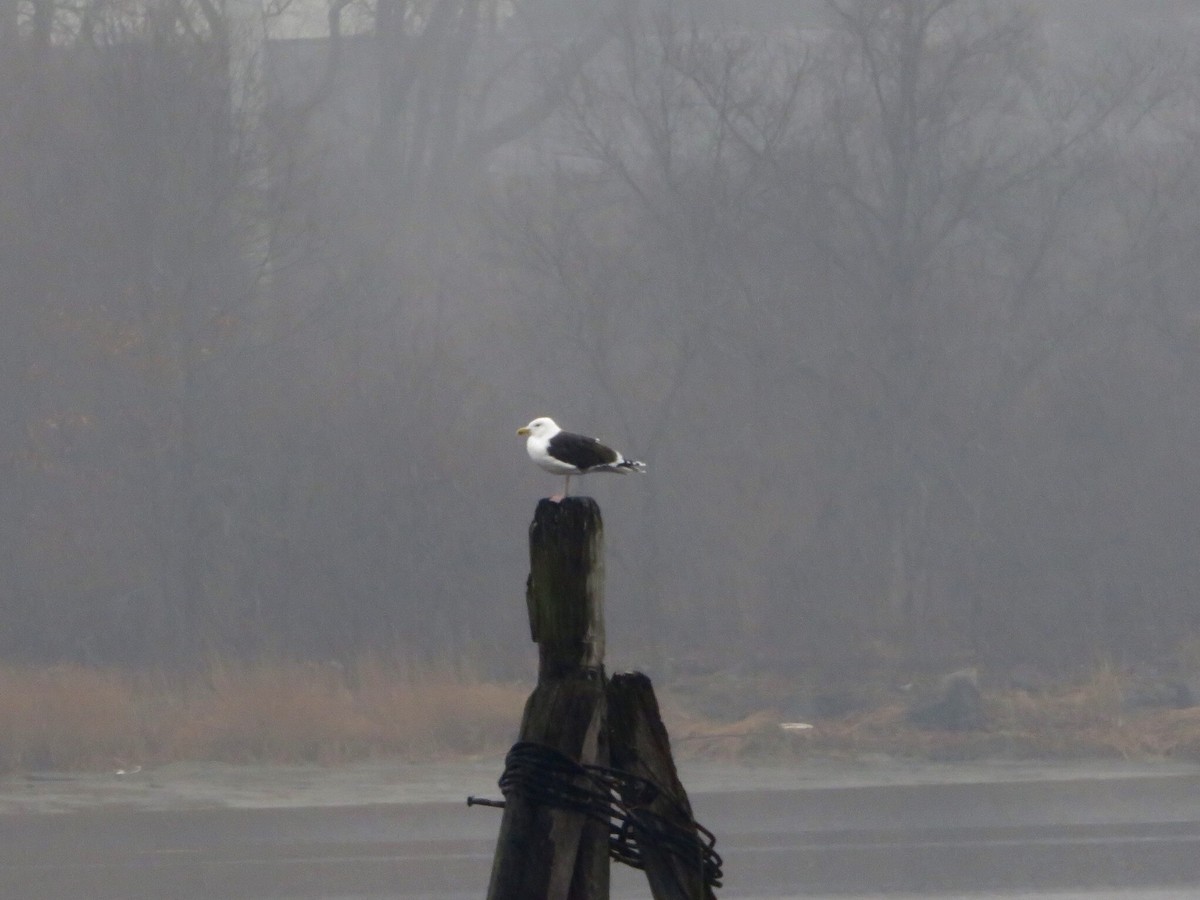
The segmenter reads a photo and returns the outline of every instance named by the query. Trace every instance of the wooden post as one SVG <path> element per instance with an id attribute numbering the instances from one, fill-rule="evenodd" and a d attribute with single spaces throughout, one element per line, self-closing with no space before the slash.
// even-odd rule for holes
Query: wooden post
<path id="1" fill-rule="evenodd" d="M 540 500 L 530 530 L 530 569 L 526 595 L 532 639 L 539 645 L 539 680 L 525 707 L 519 740 L 547 745 L 581 763 L 607 765 L 609 761 L 605 687 L 603 607 L 603 527 L 598 505 L 589 497 L 568 497 L 559 502 Z M 488 900 L 607 900 L 609 892 L 608 824 L 591 820 L 581 813 L 543 806 L 515 793 L 507 798 L 488 891 Z"/>
<path id="2" fill-rule="evenodd" d="M 559 502 L 540 500 L 529 530 L 530 564 L 526 595 L 532 640 L 539 644 L 539 681 L 582 672 L 602 673 L 605 642 L 603 607 L 604 562 L 603 557 L 603 526 L 599 507 L 592 498 L 568 497 Z"/>
<path id="3" fill-rule="evenodd" d="M 681 827 L 694 829 L 690 804 L 673 762 L 667 731 L 662 721 L 650 679 L 641 672 L 615 674 L 608 686 L 608 707 L 610 726 L 612 767 L 658 784 L 662 792 L 647 805 L 648 810 Z M 694 860 L 684 860 L 654 844 L 641 845 L 642 861 L 654 900 L 712 900 L 716 896 L 705 881 L 702 855 L 698 852 Z"/>

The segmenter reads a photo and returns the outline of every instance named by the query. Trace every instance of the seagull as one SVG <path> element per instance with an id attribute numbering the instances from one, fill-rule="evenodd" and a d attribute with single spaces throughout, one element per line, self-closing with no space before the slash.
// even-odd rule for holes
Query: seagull
<path id="1" fill-rule="evenodd" d="M 591 437 L 564 431 L 550 417 L 538 417 L 517 431 L 518 436 L 527 437 L 526 447 L 529 457 L 544 470 L 565 477 L 564 493 L 549 498 L 557 502 L 567 496 L 571 476 L 586 474 L 590 472 L 643 473 L 648 469 L 642 461 L 627 459 L 619 452 Z"/>

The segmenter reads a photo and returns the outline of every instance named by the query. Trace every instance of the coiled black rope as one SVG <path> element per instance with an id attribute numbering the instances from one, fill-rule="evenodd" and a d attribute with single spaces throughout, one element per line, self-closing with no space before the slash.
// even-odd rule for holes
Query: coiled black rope
<path id="1" fill-rule="evenodd" d="M 697 866 L 706 884 L 712 887 L 721 887 L 723 861 L 715 849 L 716 837 L 694 820 L 684 805 L 654 782 L 633 774 L 602 766 L 578 763 L 551 747 L 533 742 L 519 742 L 510 749 L 499 785 L 505 797 L 519 796 L 533 803 L 578 812 L 608 825 L 610 857 L 637 869 L 644 869 L 643 848 L 656 847 L 668 852 L 685 864 Z M 649 805 L 659 799 L 668 801 L 676 816 L 669 818 L 649 809 Z M 468 798 L 468 804 L 500 805 L 493 802 Z"/>

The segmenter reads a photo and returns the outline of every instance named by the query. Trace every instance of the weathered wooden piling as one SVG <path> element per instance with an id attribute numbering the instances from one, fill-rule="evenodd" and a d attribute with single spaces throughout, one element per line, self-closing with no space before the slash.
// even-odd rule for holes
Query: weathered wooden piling
<path id="1" fill-rule="evenodd" d="M 545 745 L 580 763 L 608 765 L 609 757 L 604 669 L 603 582 L 603 527 L 598 505 L 591 498 L 569 497 L 557 503 L 544 499 L 538 504 L 530 530 L 530 569 L 526 595 L 532 639 L 539 645 L 539 680 L 525 707 L 518 740 Z M 609 891 L 608 825 L 576 811 L 541 805 L 517 792 L 507 797 L 488 893 L 490 900 L 606 900 Z"/>
<path id="2" fill-rule="evenodd" d="M 671 756 L 669 741 L 649 678 L 639 673 L 621 674 L 609 681 L 604 673 L 603 568 L 603 528 L 599 508 L 591 498 L 573 497 L 557 502 L 541 500 L 530 528 L 530 567 L 526 595 L 531 634 L 539 649 L 538 682 L 524 709 L 518 744 L 511 751 L 501 783 L 506 799 L 488 893 L 489 900 L 608 900 L 609 890 L 610 824 L 612 829 L 611 851 L 619 860 L 645 869 L 654 900 L 715 900 L 710 884 L 720 884 L 720 859 L 712 848 L 712 836 L 696 824 Z M 583 772 L 574 763 L 602 767 Z"/>
<path id="3" fill-rule="evenodd" d="M 585 497 L 568 497 L 559 502 L 540 500 L 529 529 L 530 565 L 526 594 L 532 640 L 539 645 L 539 681 L 565 675 L 602 673 L 605 644 L 603 597 L 604 584 L 603 525 L 599 508 L 593 499 Z"/>
<path id="4" fill-rule="evenodd" d="M 647 812 L 686 834 L 696 835 L 696 828 L 687 794 L 680 781 L 672 758 L 668 734 L 661 717 L 650 679 L 641 672 L 615 674 L 608 685 L 607 692 L 612 767 L 654 783 L 660 791 L 642 806 Z M 652 842 L 645 842 L 640 847 L 642 862 L 654 900 L 715 900 L 715 896 L 705 879 L 705 860 L 700 841 L 696 843 L 694 855 L 689 858 L 672 852 Z"/>

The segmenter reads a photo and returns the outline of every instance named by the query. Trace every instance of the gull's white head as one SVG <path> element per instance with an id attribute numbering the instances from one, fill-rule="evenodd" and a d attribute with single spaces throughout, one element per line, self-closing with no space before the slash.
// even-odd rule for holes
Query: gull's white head
<path id="1" fill-rule="evenodd" d="M 546 438 L 551 437 L 561 430 L 554 420 L 548 417 L 540 417 L 533 420 L 525 426 L 517 430 L 517 435 L 523 437 L 542 437 Z"/>

